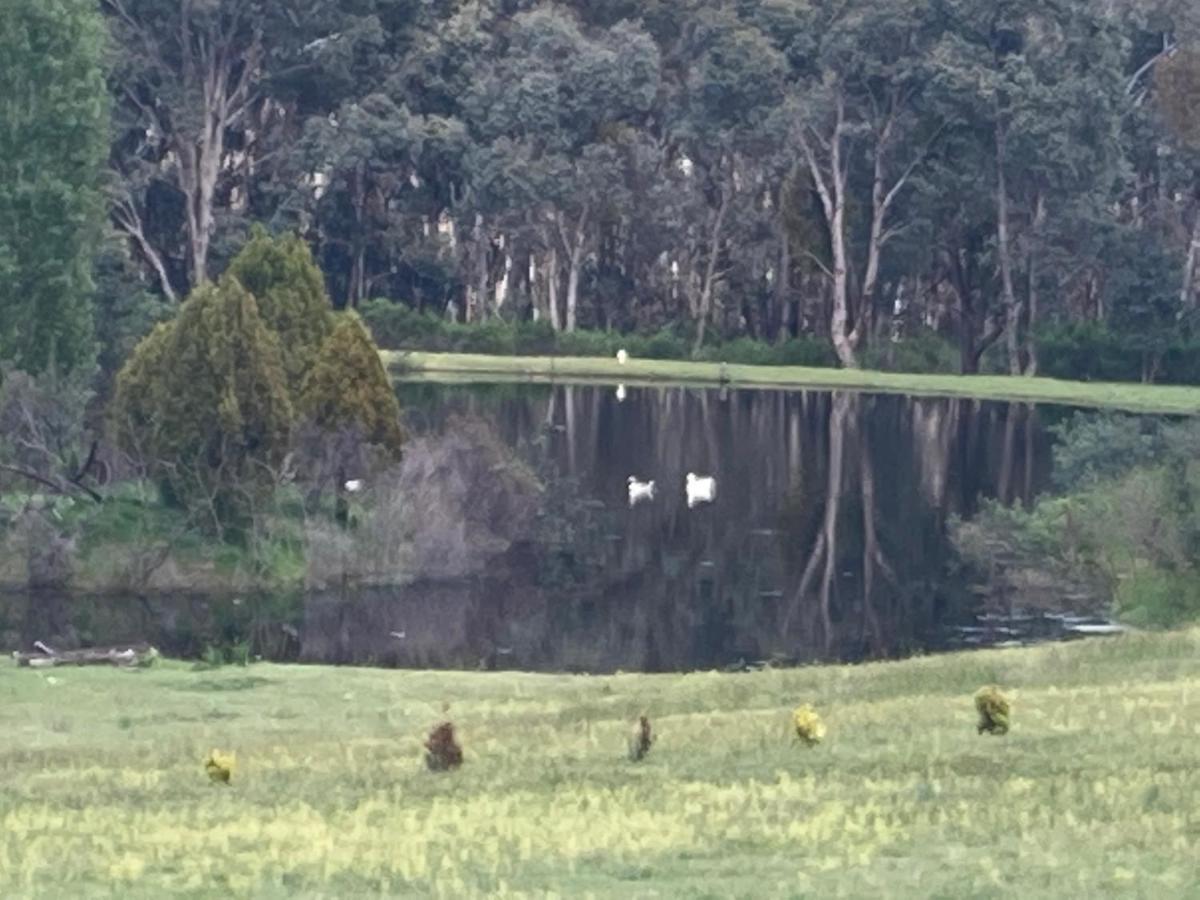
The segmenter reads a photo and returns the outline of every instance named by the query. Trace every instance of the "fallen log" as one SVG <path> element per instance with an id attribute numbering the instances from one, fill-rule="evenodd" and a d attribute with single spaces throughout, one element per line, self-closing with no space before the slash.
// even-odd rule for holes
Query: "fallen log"
<path id="1" fill-rule="evenodd" d="M 17 665 L 22 667 L 43 668 L 63 666 L 110 665 L 121 667 L 133 667 L 147 664 L 158 656 L 157 649 L 144 643 L 63 651 L 56 651 L 37 641 L 38 650 L 31 652 L 14 652 L 12 656 Z"/>

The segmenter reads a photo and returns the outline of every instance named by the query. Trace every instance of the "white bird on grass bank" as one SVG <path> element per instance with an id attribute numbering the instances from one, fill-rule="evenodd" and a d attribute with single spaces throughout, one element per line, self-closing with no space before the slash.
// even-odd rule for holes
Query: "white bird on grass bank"
<path id="1" fill-rule="evenodd" d="M 623 348 L 618 350 L 616 357 L 617 361 L 619 365 L 625 365 L 628 360 L 628 355 L 626 350 Z"/>
<path id="2" fill-rule="evenodd" d="M 645 482 L 639 481 L 636 476 L 630 475 L 627 480 L 628 485 L 629 505 L 634 506 L 641 502 L 646 501 L 653 500 L 655 493 L 655 482 L 652 480 Z"/>
<path id="3" fill-rule="evenodd" d="M 698 476 L 690 471 L 686 477 L 685 490 L 687 498 L 687 504 L 689 509 L 701 503 L 710 503 L 715 500 L 716 492 L 716 482 L 714 477 L 708 476 Z"/>

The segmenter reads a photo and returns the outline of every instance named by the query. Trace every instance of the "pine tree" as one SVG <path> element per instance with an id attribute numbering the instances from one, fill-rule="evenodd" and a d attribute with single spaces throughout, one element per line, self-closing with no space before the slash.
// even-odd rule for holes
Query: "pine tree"
<path id="1" fill-rule="evenodd" d="M 357 314 L 350 312 L 340 316 L 331 334 L 322 346 L 314 366 L 305 381 L 298 410 L 305 420 L 326 433 L 352 429 L 367 443 L 382 448 L 394 457 L 398 456 L 404 437 L 400 424 L 400 408 L 376 346 Z"/>
<path id="2" fill-rule="evenodd" d="M 249 241 L 230 264 L 225 276 L 235 278 L 255 297 L 262 320 L 279 338 L 289 390 L 294 400 L 302 386 L 306 374 L 333 327 L 333 316 L 322 273 L 315 263 L 307 244 L 296 235 L 273 237 L 260 226 L 256 226 Z"/>
<path id="3" fill-rule="evenodd" d="M 225 278 L 217 286 L 206 285 L 192 293 L 173 322 L 159 326 L 140 345 L 118 377 L 112 413 L 119 442 L 128 451 L 142 457 L 174 496 L 190 507 L 204 501 L 218 530 L 250 514 L 252 505 L 268 491 L 289 443 L 293 409 L 287 390 L 278 338 L 261 317 L 255 298 L 235 279 Z"/>

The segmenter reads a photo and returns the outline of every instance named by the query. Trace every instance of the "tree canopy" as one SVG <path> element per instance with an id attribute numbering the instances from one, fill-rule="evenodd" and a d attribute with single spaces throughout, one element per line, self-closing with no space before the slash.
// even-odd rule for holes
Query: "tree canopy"
<path id="1" fill-rule="evenodd" d="M 961 369 L 1036 373 L 1045 329 L 1082 323 L 1121 329 L 1118 307 L 1132 299 L 1112 245 L 1157 247 L 1155 258 L 1178 259 L 1175 311 L 1183 321 L 1194 304 L 1200 225 L 1195 128 L 1200 30 L 1195 4 L 1174 0 L 1062 0 L 779 0 L 512 4 L 491 0 L 308 2 L 292 9 L 240 0 L 171 6 L 159 0 L 103 0 L 120 61 L 110 80 L 119 120 L 110 156 L 116 188 L 109 212 L 156 290 L 168 303 L 223 269 L 254 222 L 296 230 L 310 247 L 337 307 L 382 297 L 459 320 L 540 320 L 556 328 L 673 329 L 700 349 L 709 336 L 829 340 L 843 365 L 856 365 L 891 338 L 933 333 L 958 345 Z M 294 389 L 301 364 L 287 366 Z"/>
<path id="2" fill-rule="evenodd" d="M 0 359 L 36 373 L 54 364 L 67 370 L 93 360 L 91 307 L 92 269 L 104 219 L 100 177 L 107 149 L 109 101 L 105 84 L 104 62 L 107 46 L 104 22 L 88 0 L 6 0 L 0 37 L 0 225 Z"/>

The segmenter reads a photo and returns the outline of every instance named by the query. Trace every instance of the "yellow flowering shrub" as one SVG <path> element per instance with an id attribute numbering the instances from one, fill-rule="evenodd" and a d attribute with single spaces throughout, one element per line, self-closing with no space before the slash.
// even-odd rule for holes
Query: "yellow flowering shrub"
<path id="1" fill-rule="evenodd" d="M 235 755 L 231 753 L 225 753 L 213 748 L 205 762 L 205 769 L 210 779 L 215 782 L 229 784 L 236 765 Z"/>
<path id="2" fill-rule="evenodd" d="M 1008 732 L 1010 725 L 1011 701 L 997 686 L 987 686 L 980 689 L 974 696 L 975 707 L 979 715 L 977 730 L 980 734 L 987 733 L 995 735 L 1003 735 Z"/>
<path id="3" fill-rule="evenodd" d="M 826 733 L 826 727 L 820 716 L 811 705 L 805 704 L 795 709 L 792 716 L 793 726 L 798 739 L 807 746 L 811 747 L 821 742 Z"/>

